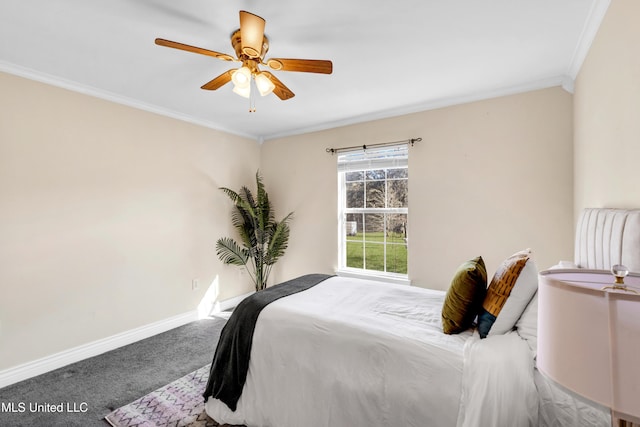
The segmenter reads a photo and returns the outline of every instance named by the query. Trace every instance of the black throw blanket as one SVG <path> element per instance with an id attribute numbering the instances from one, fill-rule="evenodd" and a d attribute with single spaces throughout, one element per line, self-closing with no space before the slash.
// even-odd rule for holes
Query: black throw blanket
<path id="1" fill-rule="evenodd" d="M 207 385 L 203 395 L 206 401 L 209 396 L 221 400 L 233 411 L 235 411 L 247 376 L 253 336 L 256 323 L 261 310 L 270 303 L 283 297 L 303 291 L 310 288 L 332 276 L 323 274 L 309 274 L 262 290 L 244 299 L 235 309 L 221 332 L 220 338 L 214 356 Z"/>

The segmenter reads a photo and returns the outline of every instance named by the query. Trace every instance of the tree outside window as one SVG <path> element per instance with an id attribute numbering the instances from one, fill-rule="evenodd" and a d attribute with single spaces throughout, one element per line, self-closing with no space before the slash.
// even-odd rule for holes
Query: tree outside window
<path id="1" fill-rule="evenodd" d="M 404 165 L 400 167 L 383 167 L 374 169 L 352 170 L 343 172 L 340 180 L 343 187 L 340 200 L 343 235 L 341 237 L 343 267 L 371 271 L 407 275 L 408 235 L 407 225 L 408 213 L 408 167 Z"/>

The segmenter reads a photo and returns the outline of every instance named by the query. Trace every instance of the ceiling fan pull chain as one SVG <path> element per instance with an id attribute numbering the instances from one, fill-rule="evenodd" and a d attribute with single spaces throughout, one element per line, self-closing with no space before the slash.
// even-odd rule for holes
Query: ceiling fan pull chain
<path id="1" fill-rule="evenodd" d="M 255 100 L 256 96 L 255 95 L 257 88 L 254 81 L 253 76 L 252 77 L 250 83 L 250 87 L 249 104 L 250 102 L 249 109 L 249 113 L 253 113 L 256 112 L 255 104 Z"/>

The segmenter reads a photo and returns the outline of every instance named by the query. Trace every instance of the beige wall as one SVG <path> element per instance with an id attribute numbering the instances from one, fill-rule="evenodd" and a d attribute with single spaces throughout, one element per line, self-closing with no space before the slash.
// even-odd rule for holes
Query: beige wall
<path id="1" fill-rule="evenodd" d="M 249 140 L 5 74 L 0 74 L 0 257 L 0 370 L 195 309 L 211 283 L 217 285 L 217 299 L 226 299 L 251 290 L 251 283 L 233 267 L 222 266 L 215 255 L 215 239 L 234 234 L 229 221 L 230 204 L 217 187 L 254 186 L 254 172 L 259 166 L 279 217 L 294 210 L 290 248 L 272 273 L 274 282 L 312 271 L 332 273 L 337 265 L 337 186 L 335 158 L 325 152 L 325 148 L 419 137 L 424 140 L 410 150 L 410 277 L 417 286 L 446 289 L 455 267 L 470 257 L 483 254 L 490 272 L 510 253 L 530 246 L 535 252 L 540 269 L 571 256 L 573 192 L 572 145 L 572 97 L 559 87 L 270 141 L 261 146 Z M 193 293 L 190 280 L 198 277 L 202 289 Z"/>
<path id="2" fill-rule="evenodd" d="M 211 282 L 218 285 L 221 300 L 252 290 L 234 268 L 222 266 L 215 255 L 215 239 L 233 233 L 229 219 L 231 204 L 217 188 L 223 186 L 252 185 L 259 162 L 259 146 L 256 142 L 5 74 L 0 73 L 0 276 L 0 370 L 195 309 Z M 191 291 L 191 279 L 200 279 L 200 291 Z"/>
<path id="3" fill-rule="evenodd" d="M 528 247 L 533 248 L 539 268 L 549 267 L 561 259 L 573 259 L 573 205 L 572 96 L 558 87 L 516 95 L 269 141 L 262 148 L 262 170 L 281 215 L 291 210 L 295 211 L 290 248 L 275 272 L 276 280 L 283 280 L 309 271 L 333 272 L 337 265 L 337 183 L 335 158 L 325 152 L 326 147 L 338 147 L 422 137 L 423 141 L 410 149 L 409 275 L 415 285 L 446 290 L 455 268 L 469 258 L 482 254 L 491 274 L 502 260 L 513 252 Z"/>
<path id="4" fill-rule="evenodd" d="M 617 207 L 640 208 L 640 104 L 640 57 L 638 49 L 640 45 L 640 3 L 636 0 L 616 0 L 611 3 L 577 79 L 574 102 L 575 110 L 575 213 L 586 207 Z"/>

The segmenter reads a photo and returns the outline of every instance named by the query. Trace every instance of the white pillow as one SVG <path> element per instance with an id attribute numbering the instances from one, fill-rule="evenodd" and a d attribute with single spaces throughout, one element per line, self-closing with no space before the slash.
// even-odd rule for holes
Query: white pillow
<path id="1" fill-rule="evenodd" d="M 510 293 L 491 328 L 489 331 L 488 336 L 503 334 L 512 330 L 521 316 L 537 290 L 538 286 L 538 272 L 535 264 L 532 259 L 528 259 Z"/>
<path id="2" fill-rule="evenodd" d="M 527 343 L 533 355 L 534 359 L 537 357 L 537 335 L 538 301 L 538 294 L 536 292 L 524 311 L 522 315 L 516 324 L 516 329 L 518 333 Z"/>

